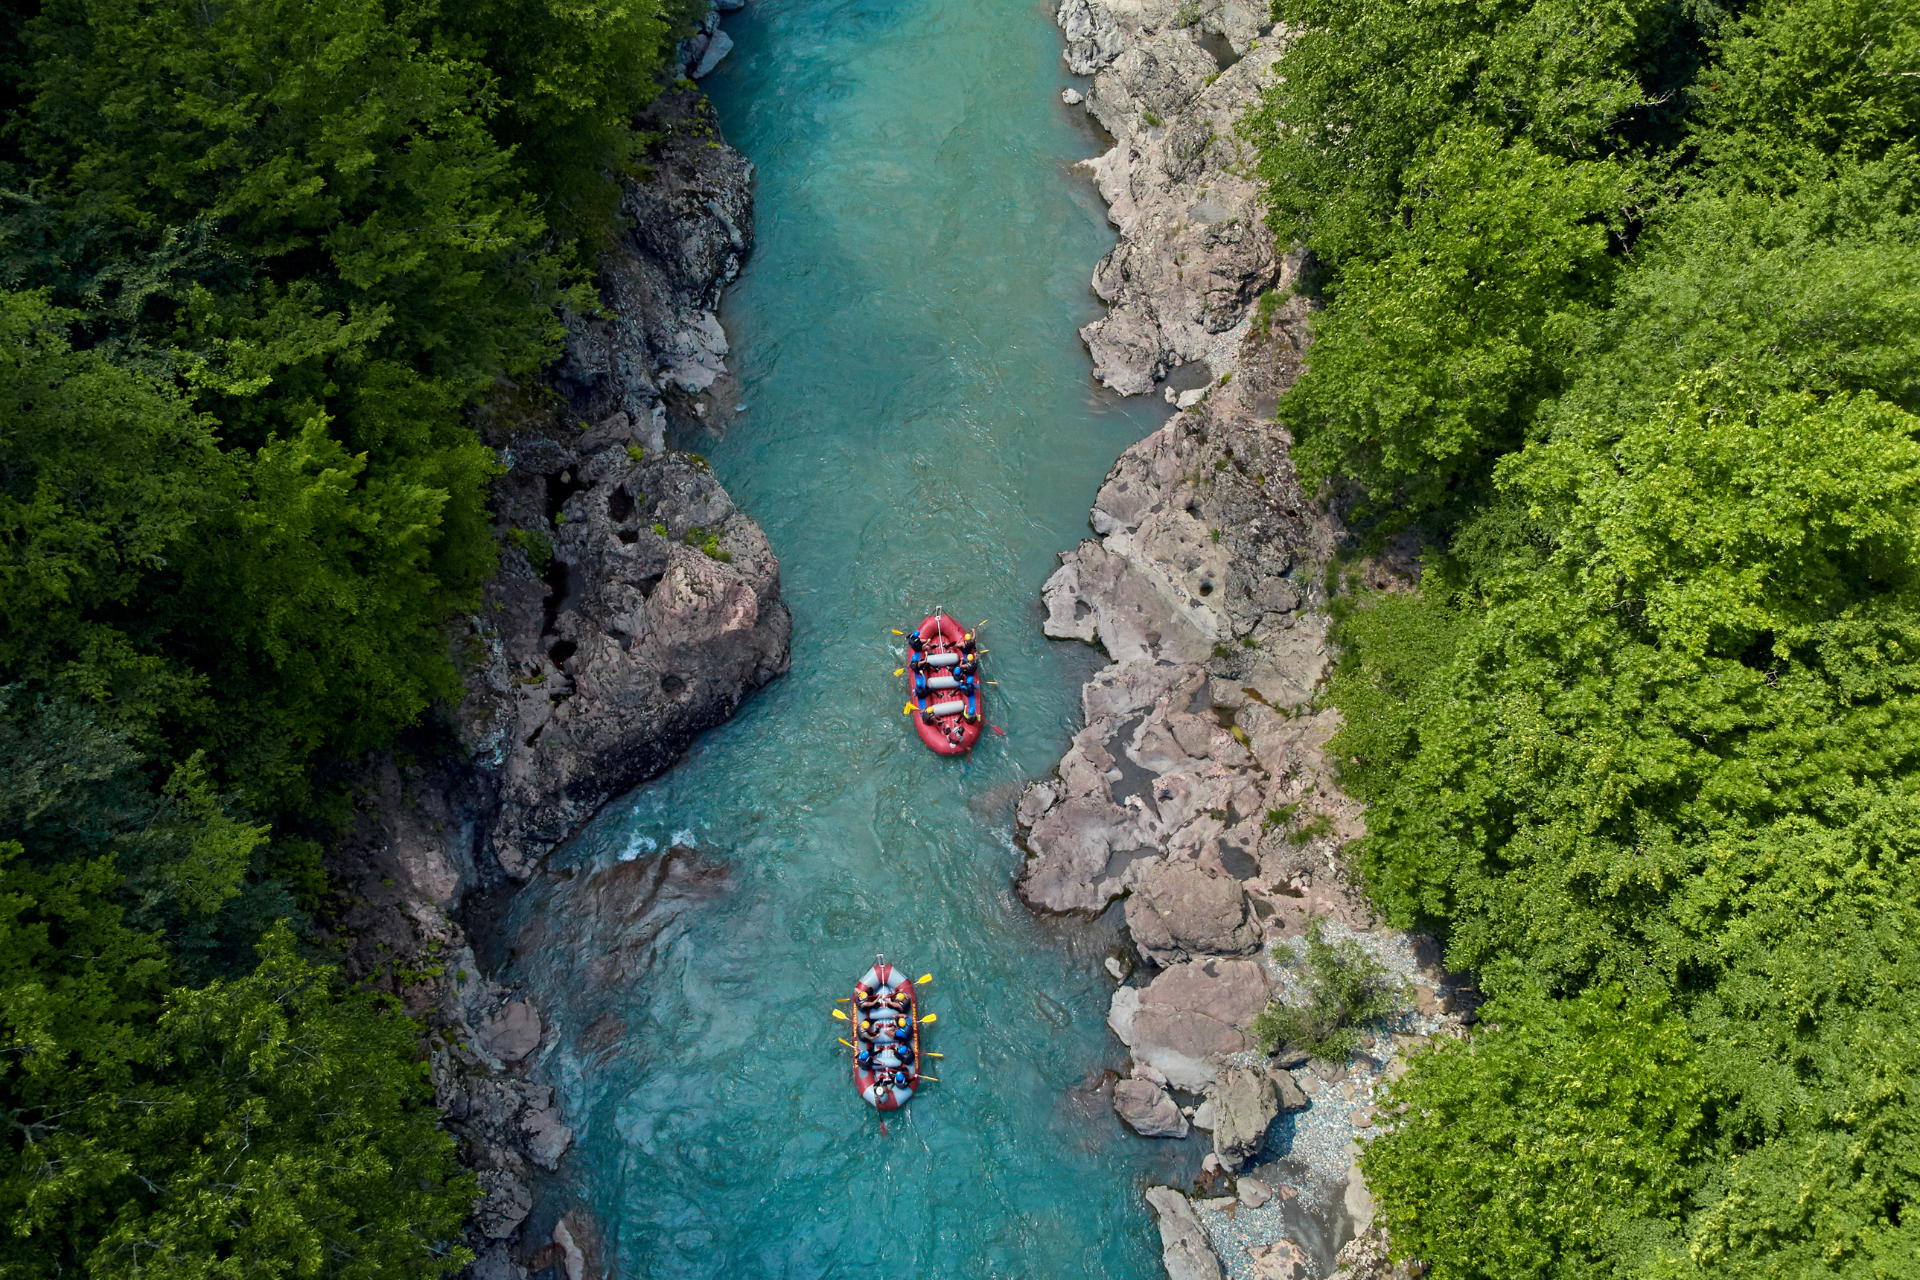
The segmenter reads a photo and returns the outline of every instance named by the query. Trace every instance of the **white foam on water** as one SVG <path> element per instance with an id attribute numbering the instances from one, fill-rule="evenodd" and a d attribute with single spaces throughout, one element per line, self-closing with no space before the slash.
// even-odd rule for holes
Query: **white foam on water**
<path id="1" fill-rule="evenodd" d="M 632 862 L 645 853 L 654 853 L 658 847 L 657 841 L 649 837 L 636 834 L 631 836 L 625 848 L 617 855 L 620 862 Z"/>

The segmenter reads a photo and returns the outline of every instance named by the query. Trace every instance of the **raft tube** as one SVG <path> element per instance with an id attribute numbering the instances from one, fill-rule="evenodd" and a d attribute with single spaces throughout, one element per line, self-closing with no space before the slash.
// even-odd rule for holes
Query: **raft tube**
<path id="1" fill-rule="evenodd" d="M 970 694 L 976 714 L 972 721 L 967 720 L 968 697 L 949 698 L 932 704 L 916 695 L 912 675 L 908 676 L 908 697 L 916 708 L 913 716 L 917 732 L 927 746 L 936 753 L 950 756 L 968 753 L 977 742 L 984 724 L 985 713 L 979 687 Z M 956 667 L 971 639 L 965 628 L 953 618 L 938 613 L 925 619 L 916 631 L 922 642 L 921 660 L 933 668 Z M 928 678 L 928 688 L 946 691 L 957 688 L 959 682 L 945 673 Z"/>
<path id="2" fill-rule="evenodd" d="M 851 1002 L 855 1048 L 852 1052 L 854 1085 L 863 1100 L 881 1112 L 899 1110 L 913 1096 L 920 1079 L 920 1037 L 917 995 L 910 977 L 903 971 L 883 961 L 870 968 L 856 984 Z M 911 1065 L 901 1067 L 899 1058 L 890 1048 L 875 1056 L 878 1064 L 889 1076 L 905 1072 L 905 1082 L 884 1083 L 877 1078 L 881 1072 L 861 1064 L 858 1054 L 859 1032 L 863 1020 L 892 1023 L 907 1019 L 913 1052 Z M 860 1012 L 860 1001 L 868 994 L 882 991 L 900 994 L 907 1002 L 905 1011 L 879 1010 L 869 1014 Z"/>

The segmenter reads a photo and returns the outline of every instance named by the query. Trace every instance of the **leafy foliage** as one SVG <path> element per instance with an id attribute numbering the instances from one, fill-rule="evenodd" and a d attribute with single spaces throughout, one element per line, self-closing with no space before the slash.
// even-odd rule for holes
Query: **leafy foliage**
<path id="1" fill-rule="evenodd" d="M 1555 6 L 1486 6 L 1451 28 L 1430 9 L 1327 0 L 1285 62 L 1263 126 L 1278 226 L 1307 238 L 1331 280 L 1304 376 L 1281 406 L 1316 466 L 1429 521 L 1436 538 L 1419 593 L 1357 602 L 1340 624 L 1345 652 L 1330 689 L 1347 722 L 1334 744 L 1348 789 L 1372 803 L 1360 856 L 1371 891 L 1397 923 L 1434 928 L 1494 997 L 1473 1039 L 1426 1055 L 1393 1091 L 1403 1122 L 1368 1147 L 1368 1178 L 1397 1244 L 1447 1276 L 1907 1275 L 1920 1251 L 1920 1075 L 1906 1009 L 1920 987 L 1916 700 L 1920 685 L 1920 388 L 1914 384 L 1920 121 L 1911 68 L 1920 19 L 1909 7 L 1771 0 L 1732 11 L 1599 12 L 1565 50 L 1593 55 L 1581 76 L 1496 79 L 1497 50 L 1525 47 Z M 1476 130 L 1490 171 L 1559 175 L 1464 222 L 1446 223 L 1427 164 Z M 1436 270 L 1484 243 L 1515 247 L 1464 270 L 1435 323 L 1419 319 Z M 1388 49 L 1405 49 L 1423 68 L 1387 77 Z M 1440 34 L 1416 56 L 1409 32 L 1424 21 Z M 1565 200 L 1577 175 L 1605 198 Z"/>
<path id="2" fill-rule="evenodd" d="M 1388 970 L 1352 938 L 1336 944 L 1326 941 L 1320 920 L 1311 921 L 1305 934 L 1307 950 L 1303 960 L 1282 944 L 1273 948 L 1276 959 L 1298 963 L 1303 972 L 1308 996 L 1306 1006 L 1294 1006 L 1275 1001 L 1254 1018 L 1250 1032 L 1267 1052 L 1284 1045 L 1320 1058 L 1342 1060 L 1358 1045 L 1362 1033 L 1386 1020 L 1402 1007 L 1401 989 Z"/>
<path id="3" fill-rule="evenodd" d="M 485 490 L 499 467 L 473 428 L 474 407 L 504 377 L 536 380 L 560 348 L 560 310 L 596 305 L 587 277 L 644 138 L 633 129 L 691 15 L 687 0 L 486 0 L 450 7 L 396 0 L 42 0 L 0 6 L 0 842 L 0 1276 L 434 1276 L 463 1264 L 455 1243 L 474 1192 L 432 1110 L 414 1024 L 343 983 L 298 940 L 327 889 L 316 844 L 287 829 L 322 826 L 340 761 L 391 741 L 459 685 L 444 632 L 496 563 Z"/>

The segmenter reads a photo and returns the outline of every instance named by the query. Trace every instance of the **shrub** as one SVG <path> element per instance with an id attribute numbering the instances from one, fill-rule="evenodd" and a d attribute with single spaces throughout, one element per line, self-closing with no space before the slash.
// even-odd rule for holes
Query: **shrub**
<path id="1" fill-rule="evenodd" d="M 1313 920 L 1306 931 L 1307 952 L 1304 961 L 1283 945 L 1275 945 L 1275 956 L 1303 970 L 1309 1002 L 1302 1008 L 1275 1001 L 1256 1017 L 1250 1029 L 1262 1049 L 1270 1052 L 1283 1044 L 1322 1058 L 1341 1059 L 1358 1046 L 1361 1031 L 1380 1024 L 1404 1007 L 1401 986 L 1388 970 L 1351 938 L 1336 944 L 1326 941 L 1321 921 Z"/>

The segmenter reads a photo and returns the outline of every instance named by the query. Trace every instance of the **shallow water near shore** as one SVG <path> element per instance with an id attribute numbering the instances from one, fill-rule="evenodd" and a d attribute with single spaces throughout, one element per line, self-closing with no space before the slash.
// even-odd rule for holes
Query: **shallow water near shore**
<path id="1" fill-rule="evenodd" d="M 544 1231 L 570 1202 L 589 1208 L 603 1264 L 623 1276 L 834 1276 L 868 1272 L 977 1277 L 1158 1275 L 1159 1241 L 1139 1196 L 1149 1181 L 1186 1181 L 1198 1167 L 1200 1138 L 1154 1145 L 1124 1135 L 1096 1084 L 1125 1055 L 1102 1022 L 1112 984 L 1101 968 L 1114 923 L 1036 920 L 1013 894 L 1012 803 L 1021 781 L 1049 770 L 1079 722 L 1079 684 L 1102 660 L 1090 650 L 1041 638 L 1037 594 L 1058 553 L 1086 535 L 1086 508 L 1116 455 L 1165 419 L 1159 402 L 1121 402 L 1094 389 L 1075 329 L 1100 313 L 1086 282 L 1114 238 L 1094 191 L 1068 168 L 1098 145 L 1057 97 L 1067 79 L 1047 7 L 1020 0 L 908 5 L 888 0 L 763 0 L 725 23 L 739 46 L 707 82 L 730 141 L 758 165 L 756 252 L 724 309 L 741 407 L 724 434 L 687 437 L 776 547 L 795 624 L 792 668 L 666 776 L 613 803 L 511 907 L 505 979 L 526 985 L 559 1032 L 546 1064 L 579 1137 L 528 1229 Z M 888 1128 L 854 1096 L 831 1008 L 878 951 L 936 980 L 923 991 L 937 1078 Z M 938 606 L 986 628 L 989 732 L 969 759 L 933 757 L 904 718 L 898 635 Z"/>

